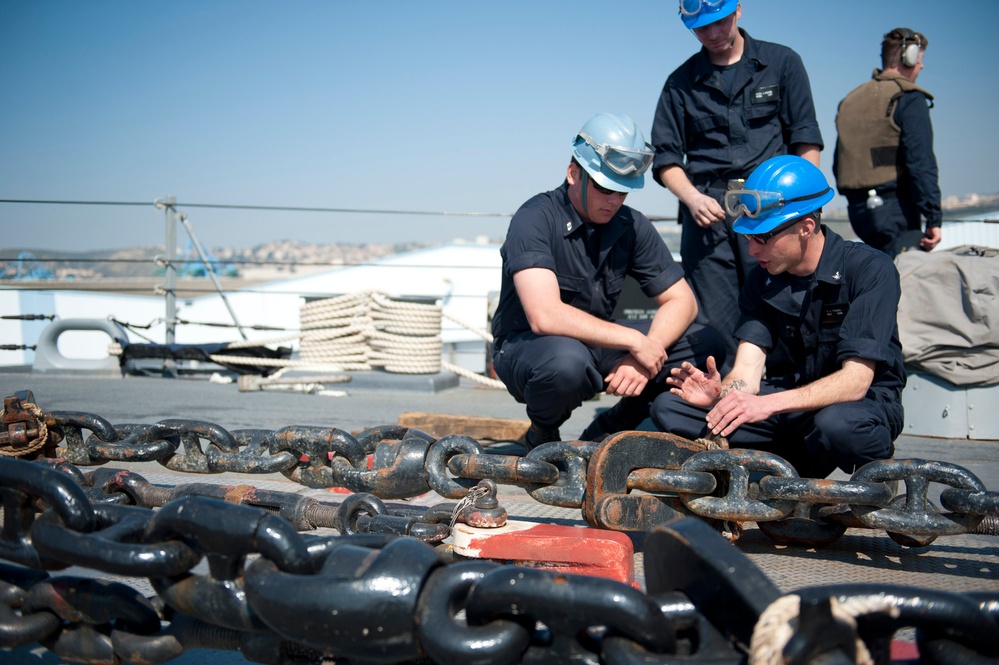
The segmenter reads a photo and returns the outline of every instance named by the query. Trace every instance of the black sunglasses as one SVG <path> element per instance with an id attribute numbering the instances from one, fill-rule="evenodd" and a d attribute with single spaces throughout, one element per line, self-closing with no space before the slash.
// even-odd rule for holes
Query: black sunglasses
<path id="1" fill-rule="evenodd" d="M 604 187 L 600 185 L 591 177 L 587 179 L 589 179 L 595 189 L 600 193 L 604 195 L 621 194 L 628 194 L 625 192 L 619 192 Z"/>
<path id="2" fill-rule="evenodd" d="M 807 216 L 803 216 L 791 220 L 766 233 L 756 234 L 747 234 L 747 237 L 753 241 L 761 245 L 766 245 L 771 239 L 789 229 L 805 218 Z"/>

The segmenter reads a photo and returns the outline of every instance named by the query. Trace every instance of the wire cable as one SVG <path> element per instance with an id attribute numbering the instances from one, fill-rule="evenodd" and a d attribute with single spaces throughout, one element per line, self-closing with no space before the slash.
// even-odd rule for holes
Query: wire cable
<path id="1" fill-rule="evenodd" d="M 30 204 L 81 205 L 123 206 L 145 206 L 181 208 L 210 208 L 219 209 L 300 212 L 381 214 L 481 217 L 512 217 L 512 213 L 442 211 L 395 210 L 385 209 L 341 208 L 290 206 L 269 206 L 259 205 L 192 203 L 173 202 L 168 204 L 159 199 L 151 203 L 147 202 L 59 200 L 16 199 L 0 199 L 0 203 Z"/>

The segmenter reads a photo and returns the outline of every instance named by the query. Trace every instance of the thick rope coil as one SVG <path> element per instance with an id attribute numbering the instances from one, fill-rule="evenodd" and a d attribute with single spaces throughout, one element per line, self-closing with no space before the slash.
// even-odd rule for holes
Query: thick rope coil
<path id="1" fill-rule="evenodd" d="M 368 294 L 366 292 L 306 303 L 299 311 L 302 331 L 299 349 L 300 360 L 305 363 L 343 364 L 343 370 L 371 370 L 370 351 L 366 337 L 371 324 L 368 314 Z"/>
<path id="2" fill-rule="evenodd" d="M 286 342 L 290 342 L 299 339 L 299 335 L 288 335 L 288 336 L 266 340 L 245 340 L 230 342 L 226 347 L 232 349 L 241 348 L 246 348 L 280 344 Z"/>
<path id="3" fill-rule="evenodd" d="M 25 446 L 16 448 L 0 446 L 0 455 L 11 457 L 19 457 L 28 455 L 44 447 L 48 439 L 48 430 L 44 418 L 44 414 L 41 408 L 35 404 L 28 402 L 23 402 L 21 406 L 25 410 L 34 416 L 38 425 L 38 436 L 28 442 Z M 0 417 L 5 413 L 5 409 L 0 409 Z"/>
<path id="4" fill-rule="evenodd" d="M 367 315 L 367 310 L 354 315 L 347 315 L 347 313 L 339 312 L 340 316 L 336 317 L 314 317 L 308 321 L 301 322 L 301 331 L 320 330 L 344 327 L 350 328 L 370 325 L 370 319 Z"/>
<path id="5" fill-rule="evenodd" d="M 371 317 L 373 328 L 368 334 L 368 342 L 372 350 L 372 364 L 391 372 L 413 374 L 436 373 L 440 371 L 442 344 L 440 336 L 441 324 L 441 306 L 393 301 L 381 294 L 375 293 L 372 297 Z"/>
<path id="6" fill-rule="evenodd" d="M 450 315 L 444 315 L 441 305 L 398 301 L 381 292 L 367 290 L 306 303 L 300 309 L 300 335 L 273 340 L 232 342 L 226 348 L 239 348 L 299 340 L 299 360 L 269 359 L 215 354 L 208 357 L 214 362 L 327 371 L 363 371 L 380 368 L 392 373 L 415 374 L 435 374 L 443 369 L 491 387 L 505 389 L 502 382 L 442 361 L 441 321 L 444 316 L 491 342 L 493 337 L 489 332 L 473 327 Z M 120 344 L 112 343 L 108 354 L 120 355 L 122 351 Z"/>
<path id="7" fill-rule="evenodd" d="M 756 624 L 750 643 L 749 665 L 784 665 L 785 661 L 783 654 L 785 647 L 794 635 L 797 618 L 800 614 L 800 596 L 791 594 L 780 597 L 764 610 Z M 856 617 L 874 613 L 886 613 L 893 617 L 899 616 L 900 611 L 890 596 L 880 598 L 854 599 L 842 602 L 830 597 L 830 608 L 835 619 L 856 629 Z M 858 637 L 855 644 L 857 665 L 874 665 L 874 661 L 864 642 Z"/>

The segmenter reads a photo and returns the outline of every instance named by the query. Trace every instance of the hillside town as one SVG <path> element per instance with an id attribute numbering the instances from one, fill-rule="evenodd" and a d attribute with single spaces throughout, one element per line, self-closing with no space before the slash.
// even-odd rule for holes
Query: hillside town
<path id="1" fill-rule="evenodd" d="M 350 265 L 355 265 L 427 246 L 423 243 L 367 244 L 315 244 L 298 241 L 278 240 L 247 248 L 218 247 L 209 249 L 206 254 L 217 276 L 221 278 L 238 278 L 251 281 L 272 280 Z M 21 282 L 62 281 L 84 282 L 102 280 L 154 279 L 163 275 L 162 246 L 140 247 L 84 253 L 56 252 L 33 248 L 0 250 L 0 279 Z M 195 251 L 180 251 L 176 265 L 178 280 L 208 278 L 204 263 Z"/>
<path id="2" fill-rule="evenodd" d="M 308 274 L 339 267 L 364 264 L 369 261 L 426 247 L 434 243 L 345 243 L 319 244 L 290 240 L 277 240 L 248 248 L 232 247 L 215 247 L 207 249 L 207 257 L 218 277 L 253 282 L 267 281 Z M 0 249 L 0 280 L 15 282 L 95 282 L 103 280 L 153 280 L 163 275 L 162 245 L 89 252 L 55 252 L 42 248 Z M 999 210 L 999 194 L 970 194 L 964 197 L 950 196 L 943 199 L 942 208 L 947 219 L 955 219 Z M 203 263 L 194 248 L 178 248 L 177 276 L 182 281 L 209 277 Z M 824 219 L 829 223 L 843 222 L 836 231 L 850 236 L 844 208 L 829 208 Z M 666 226 L 664 236 L 669 243 L 669 222 L 676 218 L 651 217 Z M 498 243 L 503 239 L 488 239 Z"/>

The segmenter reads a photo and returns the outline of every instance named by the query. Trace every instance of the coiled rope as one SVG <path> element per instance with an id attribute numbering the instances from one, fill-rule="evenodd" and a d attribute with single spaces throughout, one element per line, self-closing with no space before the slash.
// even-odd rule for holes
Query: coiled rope
<path id="1" fill-rule="evenodd" d="M 7 445 L 0 446 L 0 455 L 10 457 L 19 457 L 28 455 L 44 447 L 48 442 L 48 430 L 43 411 L 36 404 L 28 402 L 23 402 L 21 406 L 34 417 L 38 427 L 38 432 L 37 436 L 22 446 L 18 447 L 11 443 Z M 0 408 L 0 419 L 4 414 L 6 409 Z"/>
<path id="2" fill-rule="evenodd" d="M 380 291 L 367 290 L 307 303 L 300 308 L 300 335 L 277 339 L 233 342 L 226 348 L 231 349 L 299 340 L 299 360 L 259 358 L 217 354 L 208 356 L 213 362 L 336 372 L 363 371 L 379 368 L 391 373 L 410 374 L 435 374 L 443 369 L 490 387 L 506 389 L 503 383 L 442 360 L 441 321 L 445 317 L 491 342 L 491 334 L 444 313 L 440 305 L 399 301 Z M 122 350 L 113 343 L 109 353 L 120 354 Z"/>
<path id="3" fill-rule="evenodd" d="M 794 635 L 800 611 L 800 596 L 792 594 L 779 597 L 762 613 L 756 624 L 751 638 L 749 660 L 749 665 L 783 665 L 786 661 L 783 651 Z M 856 617 L 876 613 L 884 613 L 894 618 L 899 616 L 900 612 L 893 597 L 886 596 L 879 598 L 860 598 L 848 599 L 842 602 L 835 598 L 830 598 L 830 611 L 835 619 L 856 631 Z M 858 637 L 855 642 L 855 664 L 860 665 L 874 665 L 874 660 L 864 642 Z"/>

